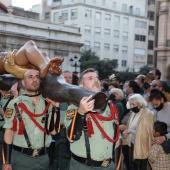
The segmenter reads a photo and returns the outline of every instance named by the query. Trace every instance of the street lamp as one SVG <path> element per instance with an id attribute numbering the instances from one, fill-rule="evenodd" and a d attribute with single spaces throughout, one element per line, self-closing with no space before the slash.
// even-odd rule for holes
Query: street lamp
<path id="1" fill-rule="evenodd" d="M 76 54 L 74 57 L 70 59 L 70 62 L 71 66 L 75 68 L 75 71 L 73 73 L 77 75 L 78 74 L 77 69 L 79 66 L 80 68 L 81 62 L 80 58 L 79 60 Z"/>

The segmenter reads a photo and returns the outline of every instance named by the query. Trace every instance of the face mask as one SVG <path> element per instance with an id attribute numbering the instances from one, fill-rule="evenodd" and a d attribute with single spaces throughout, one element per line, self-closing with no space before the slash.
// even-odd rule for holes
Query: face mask
<path id="1" fill-rule="evenodd" d="M 126 89 L 124 87 L 123 91 L 126 95 Z"/>
<path id="2" fill-rule="evenodd" d="M 144 89 L 148 89 L 150 86 L 150 84 L 146 82 L 144 82 L 143 87 Z"/>
<path id="3" fill-rule="evenodd" d="M 109 96 L 109 100 L 115 101 L 116 99 L 115 100 L 115 95 L 111 93 Z"/>
<path id="4" fill-rule="evenodd" d="M 141 110 L 138 108 L 138 106 L 131 108 L 131 111 L 135 113 L 137 113 Z"/>
<path id="5" fill-rule="evenodd" d="M 160 105 L 161 106 L 156 107 L 155 109 L 158 111 L 162 110 L 164 105 L 163 104 L 162 102 Z"/>

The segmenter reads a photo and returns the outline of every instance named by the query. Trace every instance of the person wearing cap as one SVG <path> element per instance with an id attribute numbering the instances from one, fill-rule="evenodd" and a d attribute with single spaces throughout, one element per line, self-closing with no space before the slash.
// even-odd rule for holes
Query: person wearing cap
<path id="1" fill-rule="evenodd" d="M 166 97 L 168 102 L 170 102 L 170 94 L 168 92 L 164 92 L 163 89 L 163 82 L 160 80 L 153 80 L 151 84 L 149 85 L 151 85 L 151 89 L 157 89 L 163 92 L 165 96 Z"/>

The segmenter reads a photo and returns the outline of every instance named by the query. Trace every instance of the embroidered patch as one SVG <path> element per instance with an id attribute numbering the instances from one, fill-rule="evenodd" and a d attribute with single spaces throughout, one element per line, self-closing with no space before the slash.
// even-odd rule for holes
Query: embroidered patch
<path id="1" fill-rule="evenodd" d="M 6 99 L 10 98 L 12 94 L 11 92 L 6 92 L 3 97 Z"/>
<path id="2" fill-rule="evenodd" d="M 73 118 L 75 114 L 75 109 L 71 109 L 73 110 L 68 110 L 66 115 L 66 119 L 68 119 L 68 120 Z"/>
<path id="3" fill-rule="evenodd" d="M 9 108 L 6 108 L 5 115 L 7 118 L 11 118 L 12 117 L 13 109 Z"/>

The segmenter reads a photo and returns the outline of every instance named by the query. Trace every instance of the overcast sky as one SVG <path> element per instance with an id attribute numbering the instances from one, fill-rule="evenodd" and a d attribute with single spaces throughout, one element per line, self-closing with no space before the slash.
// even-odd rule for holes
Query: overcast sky
<path id="1" fill-rule="evenodd" d="M 33 5 L 40 4 L 41 0 L 12 0 L 12 5 L 15 6 L 23 8 L 26 10 L 30 9 L 32 6 Z"/>

